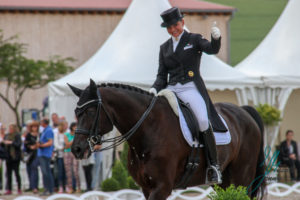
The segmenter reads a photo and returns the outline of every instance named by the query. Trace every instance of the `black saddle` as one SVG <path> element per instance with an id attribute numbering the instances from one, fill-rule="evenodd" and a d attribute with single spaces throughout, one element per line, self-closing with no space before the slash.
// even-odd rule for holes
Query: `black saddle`
<path id="1" fill-rule="evenodd" d="M 179 105 L 180 108 L 182 112 L 187 124 L 190 131 L 191 131 L 192 137 L 194 141 L 198 140 L 199 142 L 201 141 L 199 137 L 200 137 L 200 131 L 197 118 L 196 117 L 189 104 L 187 103 L 185 103 L 176 95 Z"/>

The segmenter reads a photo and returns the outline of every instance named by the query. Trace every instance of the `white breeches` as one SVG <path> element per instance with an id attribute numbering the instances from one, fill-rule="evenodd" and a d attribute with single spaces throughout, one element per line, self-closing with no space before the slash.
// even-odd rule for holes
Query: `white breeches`
<path id="1" fill-rule="evenodd" d="M 183 85 L 179 83 L 173 86 L 172 85 L 168 85 L 167 89 L 169 89 L 176 93 L 179 98 L 185 103 L 189 103 L 190 106 L 197 118 L 200 131 L 204 131 L 208 129 L 209 127 L 209 122 L 208 118 L 207 109 L 205 102 L 195 85 L 194 82 L 189 82 Z"/>

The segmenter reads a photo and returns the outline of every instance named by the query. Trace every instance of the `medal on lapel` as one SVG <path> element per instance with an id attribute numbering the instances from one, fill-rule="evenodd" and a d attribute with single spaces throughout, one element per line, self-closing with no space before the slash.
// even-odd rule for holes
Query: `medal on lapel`
<path id="1" fill-rule="evenodd" d="M 188 75 L 189 77 L 193 77 L 194 76 L 194 72 L 192 71 L 188 71 Z"/>

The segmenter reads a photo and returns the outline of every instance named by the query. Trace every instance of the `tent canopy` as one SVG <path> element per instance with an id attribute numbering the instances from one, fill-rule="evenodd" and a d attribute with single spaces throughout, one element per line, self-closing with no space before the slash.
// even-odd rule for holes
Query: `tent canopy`
<path id="1" fill-rule="evenodd" d="M 299 13 L 300 4 L 300 0 L 289 0 L 286 7 L 278 20 L 267 36 L 253 52 L 249 56 L 236 66 L 238 70 L 252 76 L 260 77 L 268 86 L 275 87 L 287 87 L 300 88 L 300 56 L 299 52 L 300 42 L 299 38 L 300 32 L 300 26 L 298 21 L 300 17 L 300 11 Z"/>
<path id="2" fill-rule="evenodd" d="M 259 78 L 263 81 L 265 87 L 247 89 L 247 88 L 237 91 L 237 95 L 243 104 L 248 104 L 250 100 L 256 105 L 260 103 L 262 104 L 266 103 L 278 108 L 281 112 L 281 117 L 283 116 L 285 107 L 289 97 L 293 90 L 300 87 L 300 49 L 299 51 L 300 42 L 299 38 L 300 32 L 299 20 L 300 16 L 299 10 L 300 6 L 300 0 L 289 0 L 286 7 L 278 20 L 267 36 L 253 52 L 235 67 L 240 71 L 243 72 L 251 76 Z M 279 125 L 272 129 L 269 133 L 265 134 L 265 142 L 273 148 L 279 132 Z"/>

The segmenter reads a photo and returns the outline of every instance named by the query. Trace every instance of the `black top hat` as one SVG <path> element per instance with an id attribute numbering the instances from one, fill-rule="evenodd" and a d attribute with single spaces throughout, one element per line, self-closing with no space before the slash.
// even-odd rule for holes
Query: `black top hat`
<path id="1" fill-rule="evenodd" d="M 181 20 L 184 16 L 182 15 L 180 11 L 177 7 L 172 7 L 174 8 L 171 8 L 167 10 L 162 13 L 161 13 L 160 17 L 161 16 L 163 20 L 163 23 L 160 25 L 163 27 L 167 27 L 173 25 L 177 22 Z"/>

